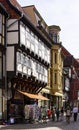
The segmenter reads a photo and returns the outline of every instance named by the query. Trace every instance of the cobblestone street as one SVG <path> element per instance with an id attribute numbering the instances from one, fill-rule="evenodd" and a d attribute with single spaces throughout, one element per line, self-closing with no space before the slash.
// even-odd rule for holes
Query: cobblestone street
<path id="1" fill-rule="evenodd" d="M 78 118 L 77 122 L 75 122 L 74 123 L 73 118 L 72 116 L 70 124 L 67 124 L 65 118 L 64 120 L 60 122 L 59 120 L 59 122 L 55 122 L 49 121 L 46 123 L 31 124 L 17 124 L 11 125 L 4 127 L 0 128 L 2 129 L 15 130 L 15 129 L 20 130 L 18 129 L 24 130 L 22 129 L 31 130 L 79 130 L 79 115 Z"/>

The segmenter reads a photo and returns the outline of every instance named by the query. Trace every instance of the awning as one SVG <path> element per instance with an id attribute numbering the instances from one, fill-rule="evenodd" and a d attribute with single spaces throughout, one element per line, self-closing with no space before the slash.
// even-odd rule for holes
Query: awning
<path id="1" fill-rule="evenodd" d="M 33 94 L 25 92 L 19 90 L 17 91 L 24 95 L 30 98 L 34 99 L 43 100 L 47 100 L 48 102 L 49 99 L 45 97 L 40 94 L 39 95 L 37 94 Z"/>
<path id="2" fill-rule="evenodd" d="M 54 95 L 57 96 L 63 96 L 63 94 L 58 92 L 55 92 Z"/>

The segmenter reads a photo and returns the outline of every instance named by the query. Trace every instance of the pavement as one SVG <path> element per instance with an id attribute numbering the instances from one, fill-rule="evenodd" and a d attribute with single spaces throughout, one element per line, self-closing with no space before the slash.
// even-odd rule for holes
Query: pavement
<path id="1" fill-rule="evenodd" d="M 52 120 L 48 120 L 47 123 L 44 123 L 42 122 L 30 124 L 31 123 L 25 124 L 18 124 L 6 125 L 2 125 L 1 124 L 0 129 L 5 130 L 5 129 L 8 130 L 16 130 L 14 129 L 20 130 L 18 129 L 22 130 L 26 129 L 27 130 L 79 130 L 79 114 L 76 122 L 73 121 L 73 117 L 71 117 L 71 119 L 70 124 L 67 123 L 65 117 L 64 117 L 63 121 L 57 121 L 59 122 L 55 121 L 53 122 Z"/>

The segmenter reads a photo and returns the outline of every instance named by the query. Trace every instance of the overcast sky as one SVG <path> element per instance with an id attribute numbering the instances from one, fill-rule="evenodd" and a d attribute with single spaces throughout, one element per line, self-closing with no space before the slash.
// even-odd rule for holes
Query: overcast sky
<path id="1" fill-rule="evenodd" d="M 79 0 L 17 0 L 21 5 L 22 6 L 35 5 L 36 8 L 40 14 L 47 24 L 47 25 L 51 26 L 49 25 L 55 25 L 60 26 L 61 30 L 60 35 L 60 41 L 61 41 L 63 46 L 75 57 L 73 58 L 79 58 Z"/>

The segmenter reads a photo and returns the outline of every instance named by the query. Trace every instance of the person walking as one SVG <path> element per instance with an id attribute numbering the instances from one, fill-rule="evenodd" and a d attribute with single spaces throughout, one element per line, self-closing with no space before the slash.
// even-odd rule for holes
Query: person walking
<path id="1" fill-rule="evenodd" d="M 77 121 L 78 109 L 79 108 L 75 105 L 73 108 L 73 111 L 74 121 Z"/>
<path id="2" fill-rule="evenodd" d="M 61 115 L 61 122 L 63 120 L 64 112 L 64 110 L 62 106 L 60 111 Z"/>
<path id="3" fill-rule="evenodd" d="M 52 111 L 52 121 L 55 121 L 55 108 L 53 107 L 51 111 Z"/>
<path id="4" fill-rule="evenodd" d="M 49 109 L 47 109 L 47 114 L 49 120 L 51 116 L 51 110 Z"/>
<path id="5" fill-rule="evenodd" d="M 71 110 L 70 106 L 67 106 L 66 111 L 66 122 L 69 123 L 70 123 L 71 111 Z"/>
<path id="6" fill-rule="evenodd" d="M 56 110 L 56 113 L 57 121 L 59 121 L 59 116 L 60 112 L 58 107 Z"/>
<path id="7" fill-rule="evenodd" d="M 41 113 L 42 121 L 43 123 L 47 123 L 46 117 L 47 113 L 46 109 L 43 105 L 43 107 L 41 107 Z"/>

